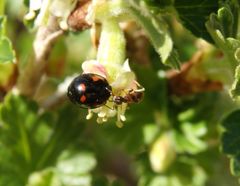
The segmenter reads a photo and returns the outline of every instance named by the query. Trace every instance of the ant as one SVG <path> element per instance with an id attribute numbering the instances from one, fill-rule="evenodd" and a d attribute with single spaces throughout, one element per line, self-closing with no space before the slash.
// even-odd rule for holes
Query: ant
<path id="1" fill-rule="evenodd" d="M 131 104 L 132 103 L 140 103 L 138 102 L 142 101 L 144 94 L 145 89 L 143 88 L 139 89 L 136 90 L 130 89 L 128 93 L 124 96 L 114 96 L 113 94 L 113 98 L 112 101 L 117 105 L 121 105 L 123 103 Z"/>

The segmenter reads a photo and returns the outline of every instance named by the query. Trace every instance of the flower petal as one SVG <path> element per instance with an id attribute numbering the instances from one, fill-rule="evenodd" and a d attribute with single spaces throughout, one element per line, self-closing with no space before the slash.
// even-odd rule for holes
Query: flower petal
<path id="1" fill-rule="evenodd" d="M 123 71 L 127 72 L 131 72 L 131 69 L 129 65 L 129 61 L 127 58 L 124 63 L 122 68 L 123 70 Z"/>
<path id="2" fill-rule="evenodd" d="M 135 79 L 135 74 L 132 72 L 124 72 L 120 74 L 119 74 L 115 81 L 111 84 L 113 90 L 118 91 L 131 88 L 132 85 Z"/>
<path id="3" fill-rule="evenodd" d="M 95 60 L 89 60 L 82 63 L 83 74 L 84 73 L 91 73 L 99 75 L 105 78 L 107 77 L 107 72 L 105 68 L 102 64 Z"/>
<path id="4" fill-rule="evenodd" d="M 40 9 L 42 4 L 42 0 L 30 0 L 29 4 L 30 3 L 29 9 L 31 10 L 34 10 L 35 11 Z"/>

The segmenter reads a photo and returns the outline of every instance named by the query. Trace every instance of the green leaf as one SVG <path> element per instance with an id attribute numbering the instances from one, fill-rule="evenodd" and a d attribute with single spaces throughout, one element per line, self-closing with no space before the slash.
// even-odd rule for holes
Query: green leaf
<path id="1" fill-rule="evenodd" d="M 30 0 L 25 0 L 23 1 L 25 6 L 29 7 L 30 3 Z"/>
<path id="2" fill-rule="evenodd" d="M 209 19 L 206 23 L 206 26 L 208 31 L 212 37 L 212 38 L 216 44 L 223 52 L 227 57 L 228 58 L 228 62 L 231 66 L 232 73 L 235 69 L 235 77 L 230 91 L 230 95 L 234 98 L 237 98 L 240 93 L 239 78 L 240 80 L 240 67 L 238 66 L 237 66 L 240 60 L 239 56 L 240 46 L 240 42 L 238 38 L 237 37 L 238 27 L 239 7 L 239 3 L 236 1 L 225 1 L 221 7 L 218 11 L 217 14 L 213 13 L 211 14 Z"/>
<path id="3" fill-rule="evenodd" d="M 230 164 L 231 173 L 234 175 L 239 177 L 240 175 L 240 155 L 237 155 L 237 156 L 231 159 Z"/>
<path id="4" fill-rule="evenodd" d="M 221 22 L 222 23 L 225 35 L 225 37 L 230 37 L 237 38 L 239 21 L 239 12 L 240 14 L 239 7 L 239 2 L 238 2 L 234 0 L 230 1 L 231 0 L 227 0 L 222 6 L 222 7 L 218 12 L 219 19 Z"/>
<path id="5" fill-rule="evenodd" d="M 223 120 L 222 125 L 224 129 L 221 140 L 222 140 L 222 149 L 224 153 L 230 155 L 234 156 L 238 154 L 240 151 L 240 138 L 239 133 L 240 129 L 239 125 L 240 121 L 240 110 L 237 110 L 231 113 Z"/>
<path id="6" fill-rule="evenodd" d="M 154 47 L 157 52 L 160 56 L 163 63 L 170 66 L 176 67 L 175 60 L 172 59 L 168 60 L 170 56 L 173 49 L 173 44 L 172 40 L 168 31 L 166 22 L 158 15 L 153 14 L 142 2 L 142 5 L 138 4 L 136 0 L 130 0 L 130 2 L 132 6 L 130 10 L 132 14 L 138 23 L 144 28 Z"/>
<path id="7" fill-rule="evenodd" d="M 240 124 L 240 110 L 236 110 L 231 113 L 222 121 L 222 125 L 224 130 L 221 137 L 222 147 L 222 152 L 230 156 L 231 160 L 231 168 L 232 174 L 234 174 L 236 176 L 240 176 L 240 136 L 239 138 L 240 127 L 239 122 Z"/>
<path id="8" fill-rule="evenodd" d="M 176 159 L 176 150 L 173 137 L 172 132 L 166 132 L 161 135 L 153 142 L 149 151 L 149 159 L 151 166 L 152 170 L 157 173 L 162 173 L 169 169 L 169 168 L 173 163 Z"/>
<path id="9" fill-rule="evenodd" d="M 239 6 L 237 3 L 235 4 L 232 2 L 228 1 L 222 5 L 217 12 L 217 14 L 213 13 L 211 13 L 209 21 L 211 23 L 211 27 L 216 30 L 218 30 L 220 31 L 224 38 L 233 37 L 231 38 L 236 38 L 237 36 L 238 27 L 237 26 L 238 22 Z"/>
<path id="10" fill-rule="evenodd" d="M 163 1 L 155 0 L 142 0 L 150 6 L 156 8 L 161 8 L 159 7 L 163 8 L 169 6 L 173 4 L 173 0 L 161 0 Z"/>
<path id="11" fill-rule="evenodd" d="M 233 23 L 234 22 L 232 13 L 231 12 L 228 8 L 224 7 L 223 7 L 218 10 L 218 12 L 219 20 L 222 26 L 222 32 L 225 37 L 230 36 L 231 36 Z"/>
<path id="12" fill-rule="evenodd" d="M 226 55 L 229 59 L 230 63 L 232 63 L 234 67 L 235 66 L 236 66 L 238 59 L 236 55 L 237 50 L 240 46 L 240 42 L 237 38 L 238 26 L 239 4 L 228 1 L 226 1 L 219 10 L 217 14 L 213 13 L 210 15 L 209 19 L 206 23 L 206 27 L 212 38 L 216 44 Z"/>
<path id="13" fill-rule="evenodd" d="M 206 179 L 207 181 L 207 176 L 205 170 L 197 164 L 197 162 L 188 157 L 188 158 L 179 157 L 177 162 L 175 162 L 171 169 L 163 174 L 154 174 L 149 172 L 151 171 L 147 170 L 143 171 L 140 178 L 138 186 L 201 186 L 205 185 Z M 139 162 L 142 163 L 144 162 Z"/>
<path id="14" fill-rule="evenodd" d="M 28 177 L 32 172 L 43 169 L 47 167 L 55 165 L 56 162 L 61 153 L 79 136 L 83 126 L 79 124 L 77 114 L 78 110 L 65 107 L 57 111 L 55 115 L 48 113 L 39 114 L 37 105 L 35 102 L 31 101 L 24 97 L 10 94 L 5 97 L 4 103 L 0 105 L 0 155 L 4 155 L 0 157 L 0 175 L 4 174 L 7 180 L 11 180 L 12 176 L 16 177 L 16 180 L 12 180 L 20 183 L 20 185 L 24 185 L 28 179 Z M 89 166 L 90 164 L 88 160 Z"/>
<path id="15" fill-rule="evenodd" d="M 6 29 L 6 19 L 7 21 L 6 16 L 0 16 L 0 38 L 5 35 Z"/>
<path id="16" fill-rule="evenodd" d="M 91 171 L 96 165 L 96 160 L 93 153 L 89 152 L 82 152 L 75 154 L 67 152 L 64 152 L 58 161 L 57 166 L 58 171 L 62 174 L 68 174 L 79 175 L 87 173 Z"/>
<path id="17" fill-rule="evenodd" d="M 175 136 L 175 142 L 177 145 L 176 147 L 178 152 L 183 153 L 183 152 L 187 152 L 192 154 L 196 154 L 204 150 L 206 150 L 207 146 L 206 142 L 201 139 L 202 136 L 206 134 L 207 131 L 206 126 L 204 122 L 202 122 L 195 124 L 194 124 L 186 122 L 184 123 L 181 126 L 183 134 L 177 131 L 176 130 L 174 134 Z"/>
<path id="18" fill-rule="evenodd" d="M 58 160 L 57 165 L 54 167 L 50 167 L 43 170 L 42 171 L 34 172 L 29 178 L 27 186 L 81 186 L 87 186 L 91 185 L 92 177 L 90 173 L 95 167 L 96 165 L 96 160 L 93 154 L 94 153 L 86 152 L 74 152 L 64 151 L 63 153 Z"/>
<path id="19" fill-rule="evenodd" d="M 167 64 L 173 68 L 178 69 L 180 69 L 180 63 L 181 65 L 178 53 L 175 49 L 173 49 L 170 54 L 170 55 L 167 60 L 166 63 Z"/>
<path id="20" fill-rule="evenodd" d="M 15 67 L 13 63 L 0 63 L 0 86 L 3 86 L 8 84 L 9 80 L 11 77 L 15 69 L 14 69 Z"/>
<path id="21" fill-rule="evenodd" d="M 230 94 L 232 98 L 237 98 L 240 94 L 240 64 L 238 67 L 237 65 L 235 72 L 235 76 L 234 83 L 233 83 L 231 88 L 230 90 Z"/>
<path id="22" fill-rule="evenodd" d="M 40 172 L 36 172 L 30 175 L 28 182 L 26 186 L 59 186 L 61 185 L 60 180 L 59 180 L 54 177 L 55 175 L 55 169 L 51 168 L 48 168 Z"/>
<path id="23" fill-rule="evenodd" d="M 207 21 L 210 14 L 217 11 L 218 9 L 218 0 L 191 0 L 193 1 L 185 0 L 175 0 L 174 5 L 174 6 L 178 13 L 180 19 L 185 27 L 192 32 L 195 36 L 200 37 L 212 43 L 213 41 L 207 30 L 205 26 L 205 22 Z"/>
<path id="24" fill-rule="evenodd" d="M 96 164 L 96 160 L 93 154 L 89 152 L 82 152 L 73 154 L 69 154 L 69 152 L 65 152 L 59 160 L 57 164 L 57 175 L 63 184 L 65 186 L 86 186 L 91 185 L 92 178 L 90 172 L 91 171 L 95 168 Z"/>
<path id="25" fill-rule="evenodd" d="M 0 16 L 0 63 L 11 62 L 13 62 L 15 59 L 15 53 L 12 47 L 11 41 L 6 37 L 6 17 L 4 16 Z"/>
<path id="26" fill-rule="evenodd" d="M 143 128 L 144 143 L 147 145 L 151 144 L 156 137 L 159 131 L 158 126 L 155 124 L 146 124 Z"/>
<path id="27" fill-rule="evenodd" d="M 47 138 L 47 142 L 45 138 L 46 143 L 41 150 L 41 155 L 38 160 L 36 165 L 38 169 L 42 169 L 48 166 L 56 165 L 55 164 L 59 156 L 67 147 L 71 145 L 73 141 L 77 139 L 81 134 L 82 131 L 84 127 L 84 122 L 80 123 L 79 120 L 79 110 L 68 105 L 62 108 L 57 111 L 57 115 L 53 118 L 49 119 L 49 116 L 45 116 L 44 119 L 46 119 L 51 125 L 51 131 L 50 136 L 46 136 L 44 137 Z M 43 131 L 45 130 L 47 129 L 43 129 Z"/>
<path id="28" fill-rule="evenodd" d="M 33 127 L 34 122 L 36 122 L 37 118 L 37 107 L 35 103 L 29 101 L 25 98 L 12 95 L 10 95 L 6 97 L 5 104 L 1 105 L 0 110 L 1 118 L 3 123 L 3 127 L 1 131 L 2 135 L 0 136 L 5 137 L 11 137 L 11 141 L 4 138 L 2 142 L 7 146 L 5 147 L 9 146 L 16 147 L 16 153 L 23 156 L 23 160 L 25 160 L 25 163 L 31 160 L 31 153 L 29 147 L 29 140 L 27 132 L 27 130 Z"/>
<path id="29" fill-rule="evenodd" d="M 12 48 L 12 45 L 10 41 L 7 37 L 4 37 L 0 38 L 0 63 L 13 62 L 15 58 L 15 53 Z"/>
<path id="30" fill-rule="evenodd" d="M 0 169 L 0 174 L 6 173 L 6 177 L 14 175 L 20 184 L 25 182 L 30 171 L 33 165 L 31 163 L 32 161 L 39 152 L 38 151 L 36 155 L 31 147 L 33 145 L 37 150 L 38 146 L 31 138 L 35 136 L 30 136 L 31 131 L 36 124 L 38 120 L 37 111 L 37 105 L 33 102 L 29 101 L 25 98 L 20 96 L 12 95 L 8 95 L 5 99 L 4 103 L 0 107 L 0 123 L 2 124 L 0 130 L 0 140 L 2 145 L 1 152 L 8 156 L 3 156 L 4 158 L 0 159 L 0 165 L 5 168 L 2 173 Z"/>

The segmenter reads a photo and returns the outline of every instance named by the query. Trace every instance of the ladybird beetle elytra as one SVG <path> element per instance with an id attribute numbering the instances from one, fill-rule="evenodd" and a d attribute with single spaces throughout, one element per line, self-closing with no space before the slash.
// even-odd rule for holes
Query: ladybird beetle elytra
<path id="1" fill-rule="evenodd" d="M 80 107 L 87 108 L 96 108 L 101 106 L 105 104 L 111 95 L 111 91 L 112 89 L 110 85 L 108 83 L 105 78 L 99 75 L 90 73 L 86 73 L 88 74 L 82 74 L 76 77 L 71 83 L 68 88 L 68 90 L 67 94 L 70 100 L 74 103 L 80 105 Z"/>

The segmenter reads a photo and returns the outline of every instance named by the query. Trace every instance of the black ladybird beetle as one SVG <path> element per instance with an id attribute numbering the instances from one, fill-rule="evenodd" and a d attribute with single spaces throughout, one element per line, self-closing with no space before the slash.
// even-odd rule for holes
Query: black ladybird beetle
<path id="1" fill-rule="evenodd" d="M 68 88 L 68 90 L 67 94 L 69 98 L 73 103 L 78 104 L 82 107 L 85 108 L 96 108 L 101 106 L 105 104 L 111 95 L 112 89 L 105 78 L 99 75 L 90 73 L 85 73 L 87 74 L 82 74 L 76 77 L 71 83 Z"/>

